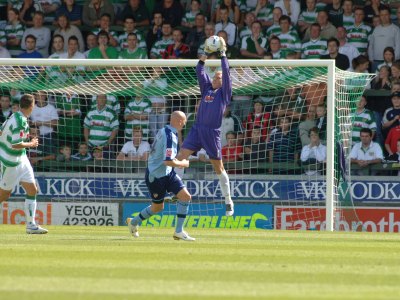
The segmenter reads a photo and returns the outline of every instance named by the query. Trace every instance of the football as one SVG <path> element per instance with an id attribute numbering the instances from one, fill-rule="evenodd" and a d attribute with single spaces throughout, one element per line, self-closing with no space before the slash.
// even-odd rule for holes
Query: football
<path id="1" fill-rule="evenodd" d="M 211 53 L 216 52 L 220 49 L 220 39 L 219 37 L 215 35 L 208 38 L 205 43 L 205 50 L 207 50 Z"/>

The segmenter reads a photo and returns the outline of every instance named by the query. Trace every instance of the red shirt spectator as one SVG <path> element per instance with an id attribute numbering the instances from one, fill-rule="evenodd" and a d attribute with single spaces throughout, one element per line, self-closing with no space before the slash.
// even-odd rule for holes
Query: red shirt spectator
<path id="1" fill-rule="evenodd" d="M 247 117 L 243 124 L 244 129 L 245 127 L 246 133 L 246 138 L 251 138 L 252 133 L 251 135 L 252 130 L 255 126 L 261 128 L 261 141 L 265 141 L 268 134 L 268 132 L 269 124 L 271 116 L 269 112 L 263 112 L 264 108 L 263 103 L 260 101 L 256 100 L 254 103 L 254 112 L 250 112 Z"/>
<path id="2" fill-rule="evenodd" d="M 226 134 L 226 138 L 228 142 L 228 144 L 222 148 L 222 155 L 223 161 L 228 161 L 226 162 L 233 161 L 238 161 L 242 159 L 243 153 L 243 146 L 237 144 L 237 136 L 236 132 L 231 131 Z"/>
<path id="3" fill-rule="evenodd" d="M 391 128 L 389 132 L 385 141 L 385 148 L 389 155 L 393 155 L 392 154 L 397 152 L 397 143 L 400 138 L 400 125 L 397 126 L 392 128 Z"/>
<path id="4" fill-rule="evenodd" d="M 190 56 L 190 47 L 182 42 L 183 38 L 183 35 L 180 29 L 174 29 L 173 32 L 173 37 L 174 43 L 167 46 L 165 50 L 162 55 L 164 59 L 172 59 L 185 58 L 189 58 Z"/>

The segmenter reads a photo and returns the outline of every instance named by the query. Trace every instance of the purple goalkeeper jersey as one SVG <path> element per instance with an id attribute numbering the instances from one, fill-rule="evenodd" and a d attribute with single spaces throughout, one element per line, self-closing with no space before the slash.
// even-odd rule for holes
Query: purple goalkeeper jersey
<path id="1" fill-rule="evenodd" d="M 230 103 L 232 95 L 232 85 L 231 81 L 228 61 L 226 57 L 221 57 L 222 77 L 222 87 L 215 90 L 212 87 L 212 81 L 205 71 L 204 62 L 201 61 L 197 64 L 196 71 L 199 83 L 201 95 L 201 102 L 199 106 L 195 123 L 200 126 L 204 126 L 211 129 L 220 129 L 222 122 L 223 114 L 227 105 Z"/>

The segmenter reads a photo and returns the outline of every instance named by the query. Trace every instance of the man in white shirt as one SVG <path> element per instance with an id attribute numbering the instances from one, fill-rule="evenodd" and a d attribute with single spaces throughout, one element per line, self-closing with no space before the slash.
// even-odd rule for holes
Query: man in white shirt
<path id="1" fill-rule="evenodd" d="M 219 31 L 223 30 L 227 33 L 228 37 L 227 45 L 231 46 L 235 46 L 236 44 L 237 35 L 238 31 L 237 26 L 229 20 L 229 15 L 228 8 L 224 7 L 220 7 L 220 15 L 221 21 L 216 24 L 215 27 L 215 32 L 219 32 Z"/>
<path id="2" fill-rule="evenodd" d="M 353 45 L 347 42 L 347 32 L 346 28 L 342 26 L 338 26 L 337 29 L 337 33 L 336 37 L 339 41 L 340 44 L 339 49 L 339 53 L 346 55 L 348 57 L 350 65 L 352 65 L 352 60 L 360 55 L 360 53 L 357 48 Z"/>
<path id="3" fill-rule="evenodd" d="M 368 128 L 363 128 L 360 132 L 360 136 L 361 142 L 355 144 L 352 149 L 350 155 L 352 165 L 353 164 L 357 164 L 360 169 L 353 173 L 357 175 L 369 175 L 369 173 L 373 176 L 376 172 L 368 172 L 369 165 L 382 163 L 383 158 L 383 154 L 380 144 L 372 142 L 372 130 Z"/>
<path id="4" fill-rule="evenodd" d="M 316 127 L 309 129 L 310 144 L 306 145 L 302 148 L 301 155 L 301 160 L 303 164 L 309 166 L 305 171 L 306 174 L 310 176 L 313 175 L 321 175 L 319 168 L 319 164 L 325 162 L 327 157 L 327 150 L 326 146 L 322 144 L 320 140 L 319 129 Z"/>
<path id="5" fill-rule="evenodd" d="M 136 127 L 132 130 L 132 141 L 129 141 L 124 144 L 120 152 L 117 157 L 117 160 L 138 161 L 147 161 L 148 156 L 150 152 L 150 144 L 146 141 L 142 141 L 143 134 L 140 126 Z"/>
<path id="6" fill-rule="evenodd" d="M 37 92 L 35 95 L 36 105 L 32 112 L 31 117 L 31 125 L 39 128 L 41 140 L 43 141 L 43 149 L 46 154 L 54 154 L 56 150 L 55 144 L 57 139 L 56 138 L 56 134 L 54 128 L 58 125 L 58 121 L 59 117 L 56 109 L 53 105 L 48 103 L 46 94 L 42 92 Z"/>

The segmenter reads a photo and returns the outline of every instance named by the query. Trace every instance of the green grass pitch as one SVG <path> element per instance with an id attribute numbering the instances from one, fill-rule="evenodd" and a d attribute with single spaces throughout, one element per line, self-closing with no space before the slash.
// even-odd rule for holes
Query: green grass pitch
<path id="1" fill-rule="evenodd" d="M 33 236 L 24 234 L 24 226 L 0 225 L 0 300 L 23 299 L 57 300 L 104 299 L 309 299 L 400 299 L 400 238 L 399 234 L 350 233 L 336 232 L 208 229 L 193 229 L 188 232 L 198 239 L 192 243 L 172 240 L 173 229 L 155 228 L 141 228 L 139 240 L 130 237 L 126 227 L 84 227 L 50 226 L 48 235 Z"/>

